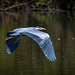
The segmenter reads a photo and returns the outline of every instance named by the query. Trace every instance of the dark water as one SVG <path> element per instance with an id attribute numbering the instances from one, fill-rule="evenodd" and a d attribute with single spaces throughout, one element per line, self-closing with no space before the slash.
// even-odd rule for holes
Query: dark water
<path id="1" fill-rule="evenodd" d="M 36 12 L 38 13 L 33 12 L 29 13 L 28 12 L 22 13 L 10 13 L 6 12 L 8 13 L 0 13 L 0 75 L 75 75 L 75 13 L 71 14 L 68 12 L 60 12 L 46 13 L 42 13 Z M 13 54 L 9 55 L 6 51 L 5 46 L 5 42 L 6 34 L 7 32 L 16 28 L 23 27 L 28 27 L 31 26 L 41 26 L 46 28 L 48 29 L 44 32 L 50 33 L 49 34 L 51 37 L 54 47 L 55 52 L 57 59 L 55 62 L 50 62 L 44 55 L 42 51 L 36 43 L 30 38 L 26 36 L 27 37 L 22 37 L 22 38 L 18 47 L 14 52 Z"/>

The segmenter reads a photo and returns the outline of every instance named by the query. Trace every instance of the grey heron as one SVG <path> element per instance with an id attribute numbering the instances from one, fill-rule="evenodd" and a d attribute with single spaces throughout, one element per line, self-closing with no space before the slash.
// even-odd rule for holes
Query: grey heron
<path id="1" fill-rule="evenodd" d="M 39 30 L 45 30 L 45 28 L 39 27 L 28 27 L 26 28 L 18 28 L 8 32 L 7 35 L 7 37 L 5 41 L 6 43 L 6 50 L 8 53 L 9 54 L 13 53 L 16 48 L 17 48 L 21 38 L 21 36 L 25 36 L 26 35 L 33 39 L 39 46 L 40 47 L 47 58 L 48 59 L 50 60 L 48 61 L 55 61 L 56 59 L 55 52 L 54 54 L 54 49 L 52 44 L 51 39 L 48 33 L 46 33 Z"/>

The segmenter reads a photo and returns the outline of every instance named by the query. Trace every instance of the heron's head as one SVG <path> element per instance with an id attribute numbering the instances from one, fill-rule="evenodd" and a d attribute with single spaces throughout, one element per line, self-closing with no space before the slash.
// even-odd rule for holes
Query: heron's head
<path id="1" fill-rule="evenodd" d="M 34 28 L 37 30 L 46 30 L 46 28 L 40 27 L 38 26 Z"/>

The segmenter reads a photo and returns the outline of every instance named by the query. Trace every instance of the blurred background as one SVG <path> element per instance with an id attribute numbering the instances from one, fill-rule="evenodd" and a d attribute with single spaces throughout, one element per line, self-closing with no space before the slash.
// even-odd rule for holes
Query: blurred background
<path id="1" fill-rule="evenodd" d="M 33 0 L 0 0 L 0 74 L 3 75 L 75 75 L 75 21 L 74 0 L 38 0 L 37 1 Z M 17 28 L 24 27 L 31 27 L 34 26 L 39 26 L 47 28 L 47 30 L 43 32 L 47 32 L 50 36 L 53 43 L 55 53 L 57 60 L 53 62 L 49 61 L 45 56 L 39 46 L 30 38 L 26 36 L 24 37 L 20 37 L 22 38 L 18 47 L 14 52 L 12 55 L 11 53 L 11 55 L 6 52 L 5 43 L 5 39 L 7 35 L 7 32 Z"/>

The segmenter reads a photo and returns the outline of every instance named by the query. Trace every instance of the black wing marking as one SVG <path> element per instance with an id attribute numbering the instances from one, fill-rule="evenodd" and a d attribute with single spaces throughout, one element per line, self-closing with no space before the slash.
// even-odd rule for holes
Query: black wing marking
<path id="1" fill-rule="evenodd" d="M 17 48 L 20 41 L 20 36 L 16 36 L 18 37 L 14 37 L 5 41 L 6 43 L 6 49 L 8 53 L 9 54 L 13 53 L 16 48 Z"/>

